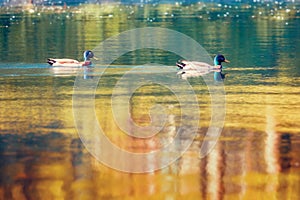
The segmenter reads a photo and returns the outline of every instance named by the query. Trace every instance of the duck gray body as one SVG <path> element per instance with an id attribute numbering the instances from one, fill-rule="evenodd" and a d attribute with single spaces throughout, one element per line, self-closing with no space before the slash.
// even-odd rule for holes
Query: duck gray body
<path id="1" fill-rule="evenodd" d="M 180 69 L 178 73 L 176 74 L 188 74 L 191 76 L 197 76 L 206 74 L 212 71 L 218 71 L 218 72 L 222 70 L 222 62 L 228 62 L 230 61 L 226 60 L 224 56 L 219 54 L 214 57 L 214 65 L 211 65 L 207 63 L 203 62 L 194 61 L 180 60 L 176 62 L 176 64 Z"/>

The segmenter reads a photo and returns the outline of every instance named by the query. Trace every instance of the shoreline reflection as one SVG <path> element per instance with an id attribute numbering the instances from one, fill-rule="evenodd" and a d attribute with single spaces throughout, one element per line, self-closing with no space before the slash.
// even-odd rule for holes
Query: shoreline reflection
<path id="1" fill-rule="evenodd" d="M 245 132 L 237 138 L 232 138 L 235 134 L 240 134 L 242 130 L 235 130 L 225 129 L 221 139 L 211 153 L 202 159 L 198 159 L 199 140 L 195 141 L 189 150 L 177 161 L 165 168 L 151 173 L 137 174 L 119 172 L 103 165 L 88 153 L 79 138 L 70 138 L 54 132 L 41 136 L 37 134 L 13 135 L 0 135 L 1 148 L 1 163 L 0 168 L 2 172 L 0 188 L 0 199 L 45 199 L 49 198 L 90 199 L 109 197 L 120 198 L 125 196 L 139 199 L 143 196 L 154 198 L 202 198 L 221 199 L 229 196 L 243 198 L 250 195 L 252 196 L 259 195 L 266 198 L 276 195 L 288 198 L 291 194 L 297 195 L 299 185 L 295 184 L 299 178 L 296 165 L 290 164 L 288 168 L 283 159 L 287 153 L 285 149 L 290 149 L 289 154 L 293 152 L 291 148 L 286 146 L 288 143 L 284 134 L 282 136 L 275 134 L 273 138 L 267 134 L 256 138 L 259 133 Z M 265 154 L 257 154 L 253 149 L 265 149 Z M 260 142 L 266 135 L 265 144 Z M 272 123 L 267 132 L 272 132 Z M 278 168 L 281 164 L 283 171 Z"/>

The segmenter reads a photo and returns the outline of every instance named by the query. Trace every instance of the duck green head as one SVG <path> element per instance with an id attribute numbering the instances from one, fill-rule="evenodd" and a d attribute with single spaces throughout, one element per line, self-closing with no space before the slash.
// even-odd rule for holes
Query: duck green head
<path id="1" fill-rule="evenodd" d="M 223 62 L 229 63 L 229 61 L 225 59 L 225 57 L 223 55 L 219 54 L 215 56 L 214 59 L 214 65 L 222 65 L 222 61 Z"/>
<path id="2" fill-rule="evenodd" d="M 88 50 L 86 51 L 85 51 L 83 55 L 84 59 L 84 61 L 87 61 L 94 57 L 94 55 L 92 51 Z"/>

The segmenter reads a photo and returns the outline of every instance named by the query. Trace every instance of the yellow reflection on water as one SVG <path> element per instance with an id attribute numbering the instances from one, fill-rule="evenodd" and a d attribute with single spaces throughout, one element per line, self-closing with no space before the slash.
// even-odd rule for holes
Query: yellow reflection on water
<path id="1" fill-rule="evenodd" d="M 74 126 L 72 111 L 72 93 L 73 79 L 69 77 L 55 78 L 51 77 L 39 82 L 31 82 L 30 78 L 23 80 L 25 84 L 18 83 L 19 78 L 9 78 L 1 86 L 1 105 L 0 126 L 1 130 L 0 199 L 158 199 L 297 199 L 300 195 L 299 125 L 299 114 L 297 110 L 299 103 L 299 88 L 286 86 L 273 87 L 269 86 L 258 86 L 226 85 L 226 100 L 227 112 L 224 130 L 218 142 L 212 152 L 203 159 L 198 158 L 201 143 L 210 121 L 210 98 L 207 92 L 197 93 L 201 109 L 201 126 L 195 141 L 184 155 L 169 166 L 153 173 L 135 174 L 120 172 L 103 165 L 87 152 L 77 135 Z M 147 125 L 149 121 L 148 109 L 158 102 L 167 107 L 168 120 L 165 129 L 154 137 L 146 139 L 136 139 L 124 134 L 114 122 L 111 110 L 111 100 L 109 95 L 112 91 L 111 84 L 98 83 L 104 87 L 96 91 L 96 113 L 99 122 L 110 140 L 121 148 L 134 152 L 147 152 L 159 149 L 164 145 L 172 143 L 172 139 L 178 128 L 180 112 L 180 107 L 175 97 L 164 88 L 157 85 L 147 85 L 138 89 L 131 99 L 132 106 L 130 111 L 135 122 L 141 125 Z M 205 91 L 207 87 L 195 86 L 195 91 Z M 145 163 L 150 166 L 157 163 Z M 114 159 L 120 158 L 109 155 Z"/>
<path id="2" fill-rule="evenodd" d="M 266 107 L 271 106 L 275 116 L 272 117 L 276 119 L 276 132 L 284 132 L 299 133 L 299 128 L 297 124 L 300 124 L 299 112 L 296 111 L 300 104 L 300 100 L 298 96 L 300 92 L 299 87 L 282 86 L 278 87 L 270 86 L 260 86 L 240 86 L 226 87 L 226 91 L 227 119 L 226 121 L 227 127 L 243 127 L 257 130 L 264 131 L 267 122 L 266 121 L 271 116 L 267 116 L 267 119 L 265 113 Z"/>

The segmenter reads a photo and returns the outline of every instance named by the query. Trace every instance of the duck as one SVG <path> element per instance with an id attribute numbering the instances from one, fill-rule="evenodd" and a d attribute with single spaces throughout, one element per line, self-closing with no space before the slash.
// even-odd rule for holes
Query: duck
<path id="1" fill-rule="evenodd" d="M 47 63 L 54 67 L 77 67 L 90 66 L 92 65 L 91 58 L 94 58 L 94 53 L 91 51 L 89 50 L 85 50 L 83 54 L 84 60 L 83 62 L 80 62 L 74 59 L 64 58 L 60 59 L 52 58 L 48 58 L 48 59 Z"/>
<path id="2" fill-rule="evenodd" d="M 214 66 L 204 62 L 192 61 L 180 60 L 176 62 L 177 67 L 181 70 L 176 74 L 179 75 L 182 79 L 186 79 L 192 77 L 196 77 L 203 76 L 211 72 L 214 72 L 214 77 L 215 81 L 220 81 L 224 79 L 225 79 L 225 74 L 222 73 L 222 63 L 224 62 L 229 63 L 229 59 L 228 61 L 223 55 L 219 54 L 217 54 L 214 58 Z"/>
<path id="3" fill-rule="evenodd" d="M 214 66 L 204 62 L 193 61 L 179 60 L 176 63 L 176 64 L 179 68 L 181 71 L 177 73 L 180 74 L 184 73 L 188 71 L 200 71 L 205 70 L 210 71 L 218 70 L 218 71 L 222 70 L 222 62 L 229 63 L 230 61 L 226 59 L 224 55 L 219 54 L 214 57 Z"/>

